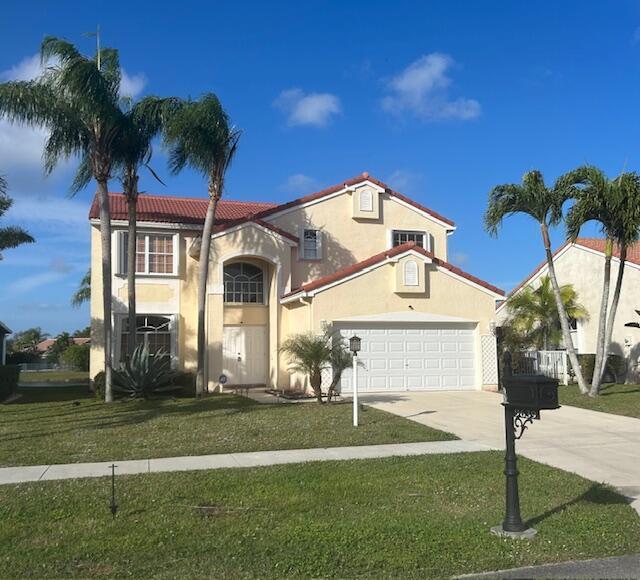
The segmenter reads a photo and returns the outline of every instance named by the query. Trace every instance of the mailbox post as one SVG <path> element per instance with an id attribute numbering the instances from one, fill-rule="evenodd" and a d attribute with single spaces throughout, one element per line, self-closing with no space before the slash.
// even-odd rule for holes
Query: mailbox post
<path id="1" fill-rule="evenodd" d="M 534 538 L 536 530 L 528 527 L 522 520 L 520 510 L 516 445 L 516 440 L 521 438 L 527 428 L 534 420 L 538 420 L 542 409 L 558 409 L 558 380 L 539 375 L 513 375 L 511 368 L 511 355 L 507 352 L 504 357 L 504 364 L 500 378 L 504 399 L 502 404 L 504 408 L 506 449 L 505 458 L 505 517 L 501 525 L 490 528 L 493 534 L 518 538 Z"/>

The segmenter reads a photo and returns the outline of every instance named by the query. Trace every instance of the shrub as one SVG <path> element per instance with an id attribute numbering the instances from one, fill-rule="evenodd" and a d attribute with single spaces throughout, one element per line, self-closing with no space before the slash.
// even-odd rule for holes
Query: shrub
<path id="1" fill-rule="evenodd" d="M 623 380 L 626 369 L 626 362 L 625 358 L 619 355 L 609 355 L 608 357 L 604 375 L 604 382 L 619 382 Z M 595 354 L 578 354 L 578 359 L 584 378 L 587 383 L 592 382 L 595 364 Z"/>
<path id="2" fill-rule="evenodd" d="M 105 371 L 101 371 L 97 373 L 93 380 L 93 387 L 96 398 L 104 400 L 105 392 Z"/>
<path id="3" fill-rule="evenodd" d="M 173 379 L 171 382 L 176 388 L 176 395 L 180 397 L 190 398 L 196 396 L 196 377 L 195 373 L 186 371 L 178 371 L 174 373 Z"/>
<path id="4" fill-rule="evenodd" d="M 81 371 L 89 371 L 90 349 L 89 345 L 74 344 L 70 346 L 62 353 L 61 358 L 62 362 L 68 367 L 74 370 Z"/>
<path id="5" fill-rule="evenodd" d="M 31 352 L 17 351 L 8 353 L 6 357 L 6 364 L 9 365 L 29 364 L 32 363 L 41 362 L 41 358 L 38 354 Z"/>
<path id="6" fill-rule="evenodd" d="M 152 355 L 147 345 L 138 345 L 134 351 L 132 356 L 125 361 L 118 370 L 114 369 L 112 374 L 113 380 L 113 389 L 130 398 L 147 398 L 154 393 L 173 391 L 178 389 L 173 383 L 176 373 L 170 369 L 170 358 L 162 349 Z"/>
<path id="7" fill-rule="evenodd" d="M 0 401 L 3 401 L 16 391 L 19 379 L 20 371 L 20 367 L 13 365 L 4 365 L 0 367 Z"/>

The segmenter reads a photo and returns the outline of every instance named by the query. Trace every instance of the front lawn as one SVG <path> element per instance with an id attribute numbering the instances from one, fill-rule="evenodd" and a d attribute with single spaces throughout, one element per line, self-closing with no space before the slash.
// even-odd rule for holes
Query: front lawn
<path id="1" fill-rule="evenodd" d="M 574 406 L 592 410 L 638 418 L 640 418 L 640 385 L 632 385 L 614 384 L 603 386 L 601 393 L 598 397 L 591 397 L 581 394 L 576 385 L 560 386 L 559 391 L 560 404 Z"/>
<path id="2" fill-rule="evenodd" d="M 76 384 L 80 383 L 84 384 L 88 384 L 89 380 L 89 373 L 82 371 L 21 371 L 19 379 L 19 383 L 72 383 Z"/>
<path id="3" fill-rule="evenodd" d="M 490 535 L 489 528 L 503 519 L 503 452 L 478 453 L 291 465 L 262 468 L 127 476 L 117 477 L 118 514 L 113 520 L 109 511 L 110 478 L 103 478 L 3 486 L 0 507 L 0 577 L 184 577 L 219 578 L 348 577 L 445 578 L 451 575 L 562 561 L 640 552 L 640 519 L 618 494 L 606 487 L 559 470 L 521 459 L 521 492 L 523 516 L 530 518 L 539 535 L 532 541 L 507 540 Z"/>
<path id="4" fill-rule="evenodd" d="M 107 404 L 91 397 L 85 388 L 25 388 L 18 390 L 24 396 L 15 403 L 0 406 L 0 466 L 119 460 L 284 449 L 378 444 L 455 439 L 453 435 L 439 431 L 382 411 L 365 407 L 361 414 L 361 427 L 353 428 L 351 424 L 352 407 L 348 404 L 319 405 L 315 403 L 261 405 L 247 398 L 230 395 L 214 395 L 198 400 L 194 398 L 123 401 Z"/>

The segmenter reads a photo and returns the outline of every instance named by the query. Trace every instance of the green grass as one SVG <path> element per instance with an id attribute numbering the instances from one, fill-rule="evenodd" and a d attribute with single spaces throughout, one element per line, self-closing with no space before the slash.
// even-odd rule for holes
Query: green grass
<path id="1" fill-rule="evenodd" d="M 629 385 L 616 384 L 612 385 L 605 385 L 598 397 L 591 397 L 581 394 L 576 385 L 562 386 L 559 387 L 559 396 L 561 404 L 579 407 L 592 410 L 638 418 L 640 418 L 640 385 Z"/>
<path id="2" fill-rule="evenodd" d="M 0 507 L 0 577 L 83 577 L 238 578 L 349 577 L 446 578 L 452 575 L 568 560 L 620 555 L 640 551 L 640 517 L 611 489 L 564 472 L 526 460 L 521 460 L 521 493 L 523 514 L 539 532 L 534 541 L 517 541 L 498 538 L 488 532 L 503 517 L 503 453 L 492 452 L 326 463 L 312 463 L 262 468 L 117 477 L 117 499 L 120 509 L 114 520 L 109 512 L 110 479 L 106 478 L 3 486 Z"/>
<path id="3" fill-rule="evenodd" d="M 88 383 L 89 379 L 89 373 L 82 371 L 24 371 L 20 373 L 19 382 L 21 383 L 70 383 Z"/>
<path id="4" fill-rule="evenodd" d="M 315 403 L 261 405 L 247 398 L 230 395 L 213 395 L 200 400 L 194 399 L 122 400 L 108 405 L 93 398 L 82 388 L 19 388 L 23 397 L 15 403 L 0 406 L 0 466 L 103 461 L 283 449 L 343 446 L 456 439 L 453 435 L 433 429 L 385 412 L 365 407 L 361 415 L 361 426 L 356 429 L 351 426 L 352 407 L 348 404 L 319 405 Z"/>

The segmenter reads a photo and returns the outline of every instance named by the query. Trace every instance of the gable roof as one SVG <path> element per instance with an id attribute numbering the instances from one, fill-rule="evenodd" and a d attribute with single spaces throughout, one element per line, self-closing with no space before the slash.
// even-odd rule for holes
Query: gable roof
<path id="1" fill-rule="evenodd" d="M 36 350 L 41 353 L 45 353 L 55 342 L 56 338 L 49 338 L 42 341 L 36 345 Z M 70 340 L 74 343 L 72 344 L 81 345 L 90 344 L 91 340 L 89 337 L 71 337 Z"/>
<path id="2" fill-rule="evenodd" d="M 592 238 L 582 237 L 576 239 L 574 242 L 566 241 L 552 253 L 554 260 L 570 247 L 575 246 L 600 253 L 604 256 L 606 241 L 604 238 Z M 506 300 L 518 292 L 534 278 L 547 269 L 547 261 L 544 260 L 521 282 L 512 290 L 507 295 L 505 301 L 501 302 L 497 307 L 498 311 L 506 303 Z M 636 242 L 628 248 L 626 262 L 640 266 L 640 242 Z M 613 256 L 618 259 L 620 258 L 620 247 L 616 244 L 613 249 Z"/>
<path id="3" fill-rule="evenodd" d="M 289 298 L 299 294 L 305 295 L 319 290 L 334 283 L 364 272 L 369 268 L 380 265 L 388 260 L 410 252 L 415 252 L 427 258 L 438 267 L 446 270 L 472 283 L 480 286 L 499 296 L 504 296 L 504 291 L 479 278 L 472 275 L 449 263 L 438 258 L 432 253 L 420 247 L 414 242 L 408 242 L 375 255 L 355 264 L 348 266 L 328 275 L 304 284 L 284 295 L 283 298 Z"/>
<path id="4" fill-rule="evenodd" d="M 219 203 L 216 217 L 221 222 L 249 219 L 253 217 L 262 218 L 314 201 L 367 181 L 385 190 L 387 194 L 441 222 L 450 229 L 454 229 L 455 225 L 453 221 L 407 197 L 393 190 L 387 185 L 365 172 L 338 184 L 282 204 L 277 204 L 262 202 L 248 202 L 222 199 Z M 193 198 L 140 194 L 138 198 L 138 221 L 189 224 L 199 225 L 204 223 L 209 198 Z M 122 193 L 109 193 L 112 220 L 127 221 L 128 217 L 126 198 Z M 95 195 L 89 214 L 90 219 L 99 219 L 99 208 L 97 194 Z"/>

